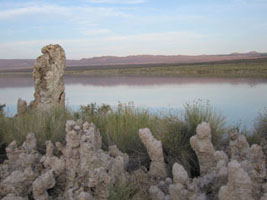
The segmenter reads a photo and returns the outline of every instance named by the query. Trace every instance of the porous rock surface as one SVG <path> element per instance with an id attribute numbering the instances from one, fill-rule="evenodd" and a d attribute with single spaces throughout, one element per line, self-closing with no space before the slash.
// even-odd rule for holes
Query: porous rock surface
<path id="1" fill-rule="evenodd" d="M 29 109 L 35 109 L 39 111 L 46 111 L 56 106 L 65 106 L 65 91 L 63 75 L 65 70 L 66 60 L 64 49 L 60 45 L 56 44 L 52 44 L 45 46 L 41 49 L 42 55 L 35 60 L 33 72 L 34 86 L 35 84 L 34 100 L 30 103 L 28 107 L 26 101 L 19 98 L 17 104 L 17 116 L 21 116 L 24 113 Z"/>
<path id="2" fill-rule="evenodd" d="M 66 59 L 64 49 L 60 45 L 56 44 L 54 45 L 50 44 L 42 48 L 41 51 L 43 55 L 40 56 L 35 60 L 33 72 L 34 85 L 35 85 L 34 99 L 27 108 L 27 102 L 19 98 L 17 104 L 17 111 L 19 116 L 26 112 L 28 108 L 31 109 L 36 109 L 40 111 L 45 111 L 51 109 L 52 107 L 60 105 L 63 106 L 65 105 L 65 92 L 63 76 L 66 63 Z"/>
<path id="3" fill-rule="evenodd" d="M 151 186 L 149 192 L 152 200 L 163 200 L 167 199 L 176 200 L 214 200 L 256 200 L 258 199 L 265 200 L 267 196 L 266 170 L 265 163 L 266 156 L 263 152 L 261 146 L 253 144 L 250 148 L 245 137 L 237 133 L 239 132 L 232 132 L 230 135 L 230 140 L 231 158 L 229 159 L 224 151 L 215 151 L 211 141 L 211 135 L 210 128 L 208 123 L 202 122 L 204 123 L 199 124 L 196 131 L 196 135 L 191 138 L 190 143 L 198 158 L 201 172 L 200 177 L 190 178 L 183 166 L 177 163 L 174 164 L 172 170 L 173 179 L 171 183 L 164 182 Z M 160 186 L 165 185 L 165 189 Z"/>
<path id="4" fill-rule="evenodd" d="M 172 177 L 167 177 L 162 146 L 161 142 L 153 137 L 149 129 L 139 129 L 139 137 L 146 147 L 151 160 L 149 172 L 144 166 L 132 172 L 126 171 L 129 158 L 127 154 L 121 152 L 116 145 L 110 146 L 108 153 L 102 149 L 102 137 L 93 123 L 84 122 L 66 121 L 66 135 L 64 145 L 58 142 L 54 144 L 50 141 L 46 141 L 46 153 L 42 156 L 37 150 L 37 142 L 33 133 L 29 133 L 22 145 L 18 147 L 15 140 L 6 147 L 7 159 L 0 166 L 0 199 L 9 200 L 27 200 L 31 199 L 46 200 L 105 200 L 109 198 L 111 188 L 122 184 L 133 183 L 140 186 L 140 190 L 149 194 L 152 200 L 252 200 L 266 200 L 267 194 L 266 170 L 265 161 L 266 157 L 261 146 L 255 144 L 250 147 L 244 137 L 235 131 L 230 133 L 230 158 L 222 151 L 215 151 L 211 141 L 211 134 L 208 122 L 201 123 L 197 128 L 197 134 L 191 138 L 191 145 L 198 157 L 201 171 L 200 176 L 192 178 L 188 176 L 187 172 L 181 164 L 175 163 L 172 167 Z M 204 162 L 205 156 L 211 158 L 214 163 Z"/>
<path id="5" fill-rule="evenodd" d="M 228 181 L 226 186 L 222 186 L 219 191 L 219 199 L 222 200 L 232 200 L 236 199 L 249 200 L 254 199 L 252 193 L 252 186 L 253 188 L 252 182 L 250 178 L 246 172 L 242 169 L 239 163 L 235 160 L 232 160 L 228 165 Z"/>
<path id="6" fill-rule="evenodd" d="M 109 154 L 110 156 L 115 158 L 119 156 L 122 157 L 124 164 L 124 168 L 126 171 L 129 161 L 129 157 L 126 153 L 122 153 L 117 147 L 117 145 L 111 145 L 113 146 L 109 146 Z"/>
<path id="7" fill-rule="evenodd" d="M 231 151 L 231 160 L 236 160 L 239 162 L 240 162 L 247 159 L 248 157 L 249 145 L 247 141 L 245 136 L 243 135 L 239 135 L 238 131 L 235 129 L 233 129 L 230 133 L 230 144 L 229 144 Z"/>
<path id="8" fill-rule="evenodd" d="M 261 144 L 263 152 L 265 156 L 265 166 L 266 170 L 265 170 L 267 174 L 267 138 L 263 138 Z M 267 177 L 266 178 L 267 180 Z"/>
<path id="9" fill-rule="evenodd" d="M 65 53 L 63 49 L 60 45 L 53 45 L 51 44 L 43 47 L 41 51 L 43 55 L 39 56 L 36 60 L 34 66 L 33 75 L 35 87 L 34 100 L 31 104 L 35 108 L 42 110 L 50 109 L 54 105 L 65 105 L 65 94 L 63 76 L 66 63 Z"/>
<path id="10" fill-rule="evenodd" d="M 200 173 L 202 174 L 206 174 L 210 171 L 214 169 L 216 167 L 215 150 L 211 142 L 211 131 L 209 126 L 207 123 L 203 122 L 202 124 L 198 125 L 196 131 L 196 135 L 192 137 L 191 136 L 190 143 L 198 158 L 199 163 L 200 167 Z"/>
<path id="11" fill-rule="evenodd" d="M 6 149 L 8 159 L 0 167 L 0 199 L 29 199 L 43 200 L 54 199 L 61 200 L 66 199 L 73 200 L 80 199 L 89 200 L 87 199 L 103 200 L 109 198 L 110 186 L 125 183 L 127 179 L 127 174 L 123 167 L 125 167 L 123 155 L 117 148 L 117 154 L 112 157 L 106 152 L 101 149 L 102 141 L 101 137 L 94 124 L 86 122 L 80 127 L 73 121 L 67 121 L 66 126 L 66 145 L 57 142 L 55 146 L 51 141 L 46 141 L 46 155 L 42 155 L 36 151 L 36 140 L 33 134 L 29 134 L 22 146 L 17 147 L 16 142 L 12 142 Z M 54 155 L 56 149 L 59 155 Z"/>
<path id="12" fill-rule="evenodd" d="M 27 102 L 26 101 L 21 99 L 20 97 L 17 102 L 17 115 L 19 116 L 23 114 L 27 111 Z"/>
<path id="13" fill-rule="evenodd" d="M 142 142 L 145 146 L 148 152 L 149 156 L 151 160 L 149 172 L 151 176 L 153 176 L 157 178 L 165 178 L 167 175 L 166 167 L 165 166 L 163 152 L 162 145 L 161 141 L 156 140 L 153 136 L 150 130 L 151 129 L 145 128 L 139 130 L 139 136 Z"/>
<path id="14" fill-rule="evenodd" d="M 262 146 L 254 144 L 250 147 L 244 135 L 240 135 L 236 130 L 233 130 L 230 134 L 230 144 L 229 144 L 231 152 L 231 160 L 235 160 L 239 162 L 242 169 L 247 173 L 250 178 L 252 182 L 252 188 L 253 198 L 256 199 L 260 199 L 261 194 L 263 190 L 263 185 L 266 181 L 267 177 L 265 163 L 266 165 L 266 154 L 264 154 Z"/>

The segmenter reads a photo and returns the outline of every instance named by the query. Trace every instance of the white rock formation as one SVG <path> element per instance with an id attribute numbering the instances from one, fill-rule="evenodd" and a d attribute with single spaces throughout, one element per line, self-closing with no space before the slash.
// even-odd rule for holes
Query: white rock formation
<path id="1" fill-rule="evenodd" d="M 164 200 L 165 198 L 165 194 L 156 186 L 151 186 L 149 190 L 150 196 L 152 200 Z"/>
<path id="2" fill-rule="evenodd" d="M 33 196 L 35 199 L 42 200 L 48 200 L 50 199 L 48 194 L 47 191 L 49 189 L 54 187 L 56 183 L 52 169 L 44 174 L 38 177 L 33 183 Z"/>
<path id="3" fill-rule="evenodd" d="M 229 144 L 231 151 L 231 160 L 236 160 L 239 162 L 240 162 L 247 159 L 248 158 L 249 146 L 248 142 L 247 141 L 245 136 L 243 135 L 238 134 L 238 131 L 235 129 L 231 131 L 230 136 L 230 144 Z"/>
<path id="4" fill-rule="evenodd" d="M 171 199 L 176 200 L 185 199 L 189 199 L 191 195 L 187 187 L 186 183 L 188 182 L 189 178 L 187 173 L 183 167 L 180 164 L 176 163 L 173 166 L 172 170 L 173 176 L 173 183 L 175 184 L 170 185 L 169 190 L 169 194 L 170 192 Z"/>
<path id="5" fill-rule="evenodd" d="M 125 165 L 123 156 L 117 155 L 109 156 L 110 152 L 106 152 L 101 149 L 102 142 L 100 134 L 92 123 L 84 123 L 81 129 L 74 121 L 67 121 L 66 126 L 66 146 L 59 143 L 56 144 L 57 151 L 51 141 L 46 141 L 46 154 L 42 156 L 37 152 L 36 147 L 37 143 L 34 134 L 29 134 L 21 147 L 17 147 L 16 142 L 12 142 L 6 149 L 8 159 L 4 163 L 0 165 L 0 198 L 10 199 L 28 199 L 29 194 L 33 194 L 33 198 L 37 200 L 45 200 L 52 199 L 63 200 L 67 199 L 74 200 L 78 199 L 104 200 L 109 197 L 110 187 L 113 185 L 118 185 L 126 183 L 127 179 L 127 174 L 124 170 Z M 54 150 L 60 156 L 54 156 Z M 53 192 L 48 194 L 48 190 Z M 120 152 L 117 148 L 116 153 Z"/>
<path id="6" fill-rule="evenodd" d="M 219 200 L 235 200 L 239 199 L 246 200 L 253 200 L 254 198 L 252 192 L 253 187 L 252 182 L 250 178 L 246 172 L 242 169 L 240 164 L 237 161 L 233 160 L 228 165 L 228 182 L 226 186 L 222 186 L 219 191 Z"/>
<path id="7" fill-rule="evenodd" d="M 261 147 L 257 145 L 250 147 L 248 146 L 245 138 L 232 135 L 231 147 L 234 147 L 233 156 L 241 161 L 238 163 L 235 159 L 228 164 L 229 160 L 226 154 L 222 151 L 215 151 L 211 141 L 210 129 L 208 123 L 202 123 L 197 128 L 197 135 L 192 137 L 190 141 L 192 146 L 196 153 L 199 161 L 201 172 L 201 177 L 189 178 L 185 169 L 180 164 L 176 163 L 172 167 L 173 183 L 168 185 L 168 191 L 161 187 L 162 184 L 159 184 L 151 186 L 149 191 L 152 198 L 156 200 L 160 199 L 164 199 L 169 197 L 173 200 L 179 200 L 184 199 L 193 200 L 220 199 L 218 200 L 250 199 L 264 199 L 267 188 L 266 180 L 265 161 L 265 157 Z M 214 162 L 205 161 L 210 159 Z M 240 153 L 237 149 L 240 149 Z"/>
<path id="8" fill-rule="evenodd" d="M 166 178 L 167 174 L 165 165 L 164 160 L 162 145 L 161 141 L 156 140 L 153 136 L 151 132 L 148 128 L 144 128 L 146 129 L 140 129 L 139 132 L 139 136 L 142 142 L 145 146 L 148 152 L 151 162 L 149 172 L 151 176 L 158 178 Z"/>
<path id="9" fill-rule="evenodd" d="M 76 199 L 81 200 L 93 200 L 94 199 L 92 195 L 89 193 L 85 192 L 81 192 L 78 196 L 78 198 Z"/>
<path id="10" fill-rule="evenodd" d="M 199 182 L 197 182 L 193 179 L 189 178 L 187 173 L 184 168 L 180 164 L 176 163 L 173 166 L 172 170 L 173 176 L 173 182 L 174 183 L 169 186 L 169 193 L 172 200 L 179 200 L 183 199 L 194 200 L 206 200 L 207 198 L 205 191 L 201 191 L 199 187 Z M 204 181 L 203 178 L 202 176 L 202 181 Z"/>
<path id="11" fill-rule="evenodd" d="M 13 194 L 19 196 L 25 196 L 31 192 L 31 186 L 36 176 L 32 170 L 31 168 L 28 168 L 24 170 L 18 170 L 14 171 L 0 183 L 0 198 L 9 194 Z"/>
<path id="12" fill-rule="evenodd" d="M 8 159 L 0 166 L 0 199 L 9 200 L 27 200 L 31 199 L 46 200 L 50 199 L 63 200 L 107 200 L 110 194 L 110 188 L 119 185 L 133 183 L 140 186 L 141 192 L 149 192 L 152 200 L 202 200 L 213 199 L 217 200 L 252 199 L 266 200 L 267 192 L 265 157 L 261 145 L 247 145 L 246 139 L 237 135 L 232 135 L 231 144 L 232 156 L 240 161 L 232 159 L 230 163 L 226 154 L 222 151 L 215 151 L 211 143 L 210 130 L 207 123 L 203 123 L 198 126 L 197 135 L 192 137 L 191 142 L 200 162 L 201 176 L 190 178 L 182 165 L 175 163 L 172 167 L 173 179 L 166 177 L 166 172 L 161 142 L 155 139 L 148 129 L 140 129 L 139 135 L 147 150 L 151 159 L 150 172 L 144 166 L 131 173 L 125 171 L 129 158 L 127 154 L 122 153 L 116 146 L 110 146 L 108 153 L 101 149 L 102 141 L 101 136 L 94 124 L 86 122 L 78 125 L 75 121 L 67 121 L 65 143 L 64 145 L 58 142 L 54 145 L 51 141 L 46 141 L 46 153 L 42 156 L 37 150 L 37 141 L 33 133 L 28 134 L 23 144 L 19 148 L 14 140 L 6 149 Z M 209 156 L 215 163 L 204 162 Z"/>
<path id="13" fill-rule="evenodd" d="M 263 152 L 265 156 L 265 168 L 266 170 L 265 171 L 267 172 L 267 138 L 266 137 L 262 139 L 261 144 Z M 266 178 L 267 180 L 267 176 L 266 174 Z"/>
<path id="14" fill-rule="evenodd" d="M 181 183 L 179 184 L 185 185 L 189 178 L 187 173 L 184 168 L 184 167 L 177 163 L 176 162 L 173 166 L 172 171 L 173 176 L 173 180 L 174 184 Z"/>
<path id="15" fill-rule="evenodd" d="M 12 194 L 9 194 L 3 198 L 1 199 L 4 200 L 26 200 L 28 199 L 17 196 L 16 195 L 11 193 Z"/>
<path id="16" fill-rule="evenodd" d="M 237 130 L 233 130 L 230 134 L 230 142 L 231 156 L 231 160 L 237 160 L 240 164 L 243 169 L 249 176 L 253 184 L 253 195 L 255 199 L 259 199 L 261 195 L 262 188 L 262 184 L 265 182 L 266 178 L 266 168 L 265 163 L 266 155 L 264 155 L 263 150 L 261 146 L 255 144 L 250 147 L 245 136 L 243 135 L 238 134 Z"/>
<path id="17" fill-rule="evenodd" d="M 88 187 L 90 188 L 94 188 L 94 190 L 93 194 L 95 198 L 95 199 L 104 200 L 108 198 L 109 196 L 110 186 L 111 180 L 104 167 L 99 167 L 101 168 L 96 168 L 89 179 Z"/>
<path id="18" fill-rule="evenodd" d="M 265 160 L 265 156 L 262 150 L 262 147 L 258 145 L 255 144 L 251 146 L 249 150 L 249 158 L 248 162 L 243 162 L 244 167 L 249 175 L 253 183 L 253 194 L 255 194 L 256 198 L 260 198 L 260 193 L 262 190 L 262 186 L 266 181 L 266 171 Z M 244 164 L 247 163 L 247 165 Z"/>
<path id="19" fill-rule="evenodd" d="M 118 185 L 121 184 L 125 184 L 126 182 L 126 175 L 124 171 L 124 166 L 125 166 L 123 157 L 119 156 L 116 157 L 116 158 L 112 160 L 112 166 L 109 173 L 110 175 L 112 184 Z"/>
<path id="20" fill-rule="evenodd" d="M 26 112 L 27 110 L 27 102 L 26 101 L 21 99 L 20 97 L 17 102 L 17 115 L 20 116 Z"/>
<path id="21" fill-rule="evenodd" d="M 111 145 L 113 146 L 109 146 L 109 154 L 110 156 L 115 158 L 119 156 L 123 157 L 124 167 L 126 170 L 129 162 L 129 157 L 126 153 L 122 153 L 117 147 L 116 145 Z"/>
<path id="22" fill-rule="evenodd" d="M 64 107 L 65 101 L 65 96 L 63 76 L 66 62 L 65 53 L 63 49 L 60 45 L 54 45 L 50 44 L 42 48 L 41 52 L 44 54 L 40 56 L 36 59 L 34 66 L 33 75 L 35 86 L 34 101 L 30 105 L 30 106 L 39 110 L 44 111 L 51 108 L 56 105 L 63 105 Z"/>
<path id="23" fill-rule="evenodd" d="M 214 148 L 211 142 L 211 132 L 209 124 L 205 122 L 203 122 L 197 126 L 196 131 L 196 135 L 192 137 L 191 136 L 190 143 L 198 158 L 200 169 L 200 174 L 202 175 L 206 174 L 210 172 L 215 168 L 217 163 L 216 164 L 215 152 Z"/>

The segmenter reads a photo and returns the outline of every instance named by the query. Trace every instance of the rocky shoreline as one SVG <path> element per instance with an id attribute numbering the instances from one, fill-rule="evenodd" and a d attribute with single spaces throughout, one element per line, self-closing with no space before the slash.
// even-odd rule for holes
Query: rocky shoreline
<path id="1" fill-rule="evenodd" d="M 128 155 L 120 151 L 115 145 L 109 147 L 109 151 L 105 151 L 101 148 L 102 144 L 102 138 L 96 127 L 91 123 L 86 122 L 82 124 L 72 121 L 66 121 L 66 132 L 65 145 L 58 142 L 54 144 L 50 141 L 46 141 L 46 152 L 44 156 L 36 150 L 37 143 L 33 133 L 29 133 L 24 143 L 19 148 L 14 140 L 6 149 L 8 159 L 0 166 L 0 197 L 4 200 L 26 200 L 30 199 L 43 200 L 53 199 L 62 200 L 89 200 L 93 199 L 100 200 L 108 199 L 111 187 L 116 185 L 125 184 L 135 179 L 140 183 L 143 181 L 137 178 L 148 179 L 143 187 L 147 188 L 152 200 L 178 200 L 182 199 L 199 200 L 213 199 L 226 200 L 246 199 L 250 200 L 257 199 L 266 200 L 267 194 L 266 157 L 260 145 L 249 146 L 244 136 L 239 134 L 235 131 L 231 132 L 230 149 L 230 158 L 224 151 L 215 151 L 211 141 L 211 134 L 209 124 L 204 122 L 197 127 L 197 134 L 191 138 L 191 145 L 198 157 L 201 173 L 199 177 L 190 178 L 182 165 L 175 163 L 172 168 L 172 177 L 167 176 L 161 143 L 153 137 L 149 129 L 139 129 L 139 136 L 148 151 L 151 161 L 148 171 L 142 168 L 131 172 L 126 170 L 129 160 Z"/>
<path id="2" fill-rule="evenodd" d="M 44 154 L 37 150 L 37 140 L 34 133 L 29 133 L 22 145 L 18 146 L 16 141 L 11 142 L 5 149 L 7 158 L 0 166 L 0 198 L 4 200 L 48 200 L 52 199 L 59 200 L 105 200 L 110 198 L 111 188 L 132 183 L 138 184 L 152 200 L 192 200 L 267 200 L 267 141 L 262 141 L 262 146 L 255 144 L 249 146 L 246 137 L 234 129 L 230 133 L 230 141 L 226 151 L 216 151 L 212 143 L 212 136 L 210 124 L 203 122 L 197 126 L 195 135 L 190 138 L 190 144 L 197 157 L 201 175 L 197 177 L 190 177 L 182 164 L 177 162 L 172 166 L 172 170 L 169 174 L 165 162 L 162 142 L 156 139 L 148 128 L 139 129 L 139 137 L 146 149 L 150 159 L 150 166 L 146 168 L 140 165 L 138 169 L 132 170 L 127 169 L 131 158 L 115 145 L 110 145 L 106 151 L 102 149 L 102 138 L 100 132 L 94 124 L 86 121 L 77 120 L 77 121 L 68 120 L 65 125 L 65 140 L 54 144 L 50 141 L 46 141 L 46 150 Z M 64 106 L 64 85 L 63 76 L 65 65 L 65 57 L 64 50 L 58 45 L 48 45 L 42 49 L 43 55 L 37 58 L 34 68 L 35 92 L 33 101 L 28 107 L 26 102 L 20 99 L 18 101 L 18 113 L 16 117 L 21 117 L 30 110 L 38 112 L 48 112 L 59 105 Z"/>

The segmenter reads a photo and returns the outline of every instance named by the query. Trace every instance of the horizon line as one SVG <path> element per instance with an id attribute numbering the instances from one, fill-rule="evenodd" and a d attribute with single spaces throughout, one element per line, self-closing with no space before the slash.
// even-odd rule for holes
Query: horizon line
<path id="1" fill-rule="evenodd" d="M 247 52 L 233 52 L 229 53 L 213 54 L 192 54 L 132 54 L 124 56 L 110 55 L 95 56 L 89 57 L 84 57 L 77 59 L 68 58 L 65 60 L 77 60 L 90 59 L 106 57 L 123 58 L 131 57 L 146 56 L 161 56 L 165 57 L 178 56 L 189 56 L 193 57 L 202 56 L 234 56 L 250 54 L 260 54 L 258 55 L 266 54 L 267 57 L 267 52 L 249 51 L 245 51 Z M 0 60 L 29 60 L 36 59 L 37 57 L 35 58 L 0 58 Z"/>

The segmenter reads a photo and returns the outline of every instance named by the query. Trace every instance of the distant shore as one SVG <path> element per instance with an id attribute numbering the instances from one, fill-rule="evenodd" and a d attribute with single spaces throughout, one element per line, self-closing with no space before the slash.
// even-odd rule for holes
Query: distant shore
<path id="1" fill-rule="evenodd" d="M 267 58 L 261 58 L 259 59 L 242 60 L 211 62 L 202 63 L 184 64 L 145 64 L 129 65 L 131 64 L 123 65 L 112 65 L 80 66 L 66 67 L 65 74 L 70 75 L 74 74 L 76 75 L 99 76 L 150 76 L 191 77 L 230 77 L 259 78 L 267 78 Z M 27 69 L 11 70 L 0 70 L 0 74 L 13 74 L 11 75 L 19 74 L 28 74 L 32 73 L 32 69 L 28 68 Z"/>

